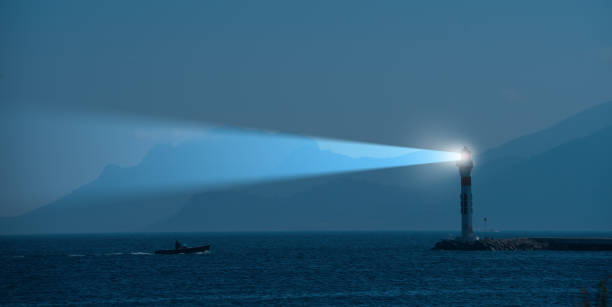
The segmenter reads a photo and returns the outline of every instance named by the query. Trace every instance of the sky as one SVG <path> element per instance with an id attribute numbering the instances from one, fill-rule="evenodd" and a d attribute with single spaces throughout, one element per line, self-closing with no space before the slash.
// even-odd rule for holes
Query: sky
<path id="1" fill-rule="evenodd" d="M 4 146 L 0 158 L 3 208 L 0 215 L 14 215 L 39 206 L 95 178 L 107 164 L 136 165 L 154 144 L 180 142 L 206 126 L 227 125 L 405 147 L 456 150 L 465 144 L 480 152 L 525 134 L 543 129 L 566 117 L 612 98 L 612 4 L 608 1 L 383 1 L 177 1 L 1 1 L 0 6 L 0 131 Z"/>

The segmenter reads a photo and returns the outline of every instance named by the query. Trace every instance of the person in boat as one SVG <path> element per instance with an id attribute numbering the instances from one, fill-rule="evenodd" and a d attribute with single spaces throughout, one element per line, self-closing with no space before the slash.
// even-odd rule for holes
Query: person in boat
<path id="1" fill-rule="evenodd" d="M 175 242 L 175 248 L 176 250 L 180 249 L 185 248 L 185 246 L 177 240 Z"/>

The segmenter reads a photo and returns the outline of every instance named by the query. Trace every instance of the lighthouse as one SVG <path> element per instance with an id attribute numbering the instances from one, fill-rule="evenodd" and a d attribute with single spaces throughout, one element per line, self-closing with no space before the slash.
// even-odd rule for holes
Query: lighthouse
<path id="1" fill-rule="evenodd" d="M 473 240 L 472 212 L 473 214 L 472 203 L 471 180 L 471 175 L 474 164 L 471 158 L 471 152 L 465 145 L 461 153 L 461 159 L 456 164 L 460 171 L 461 181 L 460 208 L 461 212 L 462 240 Z"/>

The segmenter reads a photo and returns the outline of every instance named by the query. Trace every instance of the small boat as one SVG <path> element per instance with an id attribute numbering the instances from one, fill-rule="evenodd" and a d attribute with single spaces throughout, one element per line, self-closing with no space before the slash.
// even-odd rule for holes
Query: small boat
<path id="1" fill-rule="evenodd" d="M 167 250 L 159 250 L 155 251 L 155 254 L 185 254 L 194 253 L 205 252 L 210 250 L 210 245 L 203 245 L 205 246 L 189 247 L 184 247 Z"/>

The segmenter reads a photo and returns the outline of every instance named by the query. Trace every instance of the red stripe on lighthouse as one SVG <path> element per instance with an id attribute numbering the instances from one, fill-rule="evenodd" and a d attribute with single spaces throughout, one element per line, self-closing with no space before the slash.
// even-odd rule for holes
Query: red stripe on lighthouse
<path id="1" fill-rule="evenodd" d="M 461 185 L 464 186 L 471 186 L 471 176 L 467 176 L 469 177 L 461 177 Z"/>

